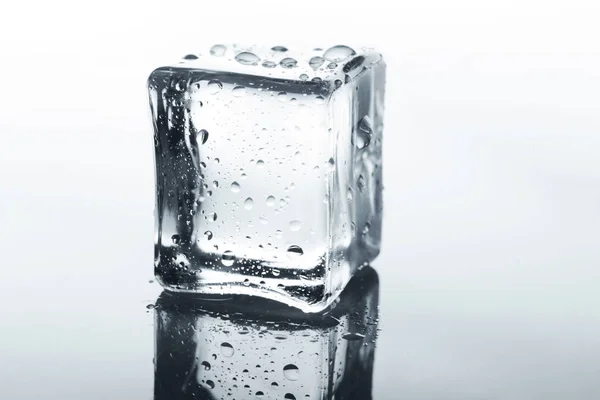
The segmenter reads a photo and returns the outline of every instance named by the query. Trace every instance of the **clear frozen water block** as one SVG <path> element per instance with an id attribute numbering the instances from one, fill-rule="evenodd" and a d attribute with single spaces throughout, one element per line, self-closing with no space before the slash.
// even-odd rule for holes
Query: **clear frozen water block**
<path id="1" fill-rule="evenodd" d="M 356 51 L 344 45 L 298 53 L 281 46 L 266 48 L 215 45 L 204 55 L 187 55 L 177 64 L 156 69 L 149 78 L 148 85 L 155 134 L 156 196 L 155 272 L 158 280 L 169 290 L 221 294 L 244 294 L 261 296 L 289 304 L 308 312 L 323 310 L 340 293 L 358 267 L 374 259 L 379 252 L 382 215 L 382 184 L 381 161 L 385 65 L 380 54 L 369 50 Z"/>
<path id="2" fill-rule="evenodd" d="M 203 400 L 258 399 L 371 400 L 372 378 L 378 315 L 378 279 L 374 269 L 366 267 L 356 274 L 341 295 L 339 305 L 325 313 L 307 314 L 271 300 L 254 297 L 248 302 L 237 301 L 236 296 L 224 301 L 215 302 L 190 300 L 191 295 L 181 300 L 181 295 L 163 292 L 155 306 L 155 400 L 175 400 L 192 399 Z"/>

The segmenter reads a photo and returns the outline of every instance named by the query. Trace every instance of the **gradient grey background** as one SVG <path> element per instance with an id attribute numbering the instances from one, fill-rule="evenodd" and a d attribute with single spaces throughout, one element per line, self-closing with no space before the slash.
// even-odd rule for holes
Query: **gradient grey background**
<path id="1" fill-rule="evenodd" d="M 354 1 L 106 1 L 100 2 L 50 1 L 14 2 L 0 6 L 0 250 L 0 399 L 151 399 L 153 379 L 153 320 L 144 307 L 155 300 L 161 289 L 152 283 L 154 203 L 153 152 L 145 80 L 152 68 L 218 42 L 324 45 L 346 43 L 375 46 L 389 63 L 384 140 L 385 223 L 382 255 L 373 263 L 381 279 L 381 329 L 375 363 L 374 400 L 600 399 L 600 23 L 600 4 L 596 1 Z"/>

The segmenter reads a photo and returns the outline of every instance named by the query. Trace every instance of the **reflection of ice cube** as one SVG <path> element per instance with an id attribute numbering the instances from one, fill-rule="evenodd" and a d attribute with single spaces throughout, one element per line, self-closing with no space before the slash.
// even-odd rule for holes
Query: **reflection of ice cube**
<path id="1" fill-rule="evenodd" d="M 378 297 L 378 278 L 373 268 L 365 267 L 352 279 L 334 306 L 319 314 L 306 314 L 281 304 L 255 297 L 233 297 L 220 301 L 192 298 L 164 292 L 157 301 L 155 333 L 156 337 L 155 360 L 155 400 L 202 399 L 308 399 L 365 400 L 370 399 L 377 319 Z"/>
<path id="2" fill-rule="evenodd" d="M 355 51 L 343 46 L 305 52 L 223 46 L 221 51 L 186 58 L 182 63 L 157 69 L 151 74 L 148 83 L 153 118 L 157 185 L 156 200 L 156 274 L 160 283 L 170 290 L 209 293 L 252 294 L 280 301 L 313 312 L 322 310 L 339 294 L 358 266 L 375 258 L 379 251 L 381 226 L 381 145 L 385 65 L 380 55 L 370 50 Z"/>

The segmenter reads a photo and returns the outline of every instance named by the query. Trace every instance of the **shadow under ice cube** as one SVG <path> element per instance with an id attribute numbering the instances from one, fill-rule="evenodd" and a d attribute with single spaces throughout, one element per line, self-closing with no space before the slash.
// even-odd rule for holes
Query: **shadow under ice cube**
<path id="1" fill-rule="evenodd" d="M 367 50 L 357 51 L 345 46 L 336 46 L 324 51 L 295 52 L 279 45 L 270 49 L 216 45 L 205 56 L 189 55 L 176 65 L 158 68 L 150 76 L 148 84 L 155 136 L 156 200 L 155 272 L 160 283 L 169 290 L 217 294 L 249 294 L 277 300 L 310 312 L 322 310 L 336 298 L 359 266 L 374 259 L 379 252 L 382 214 L 382 180 L 381 161 L 385 65 L 380 54 Z"/>

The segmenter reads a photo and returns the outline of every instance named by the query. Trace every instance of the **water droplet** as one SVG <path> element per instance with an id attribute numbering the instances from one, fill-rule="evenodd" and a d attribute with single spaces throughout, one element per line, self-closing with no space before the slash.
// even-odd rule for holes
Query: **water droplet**
<path id="1" fill-rule="evenodd" d="M 257 167 L 261 168 L 264 167 L 265 164 L 263 160 L 258 160 L 256 163 Z"/>
<path id="2" fill-rule="evenodd" d="M 271 48 L 271 50 L 279 52 L 285 52 L 289 50 L 286 47 L 282 46 L 275 46 Z"/>
<path id="3" fill-rule="evenodd" d="M 216 181 L 213 181 L 213 186 L 216 188 L 220 187 L 219 186 L 219 185 L 218 181 L 214 180 Z"/>
<path id="4" fill-rule="evenodd" d="M 172 235 L 171 239 L 174 244 L 177 245 L 180 243 L 180 239 L 181 239 L 180 235 L 177 234 L 173 234 L 175 235 Z"/>
<path id="5" fill-rule="evenodd" d="M 288 57 L 286 58 L 285 58 L 280 61 L 280 65 L 284 68 L 289 69 L 296 67 L 298 61 L 293 58 Z"/>
<path id="6" fill-rule="evenodd" d="M 211 389 L 213 389 L 215 387 L 215 383 L 211 380 L 206 380 L 206 385 Z"/>
<path id="7" fill-rule="evenodd" d="M 235 86 L 232 90 L 232 94 L 236 97 L 240 97 L 245 95 L 246 89 L 244 86 Z"/>
<path id="8" fill-rule="evenodd" d="M 272 61 L 264 61 L 262 64 L 263 67 L 268 68 L 272 68 L 276 67 L 276 63 Z"/>
<path id="9" fill-rule="evenodd" d="M 220 57 L 224 55 L 226 50 L 226 48 L 225 46 L 221 44 L 216 44 L 218 45 L 214 45 L 210 50 L 210 54 L 214 56 Z"/>
<path id="10" fill-rule="evenodd" d="M 239 183 L 235 181 L 231 184 L 230 188 L 232 192 L 236 193 L 240 191 L 241 187 Z"/>
<path id="11" fill-rule="evenodd" d="M 287 254 L 288 258 L 293 259 L 295 259 L 303 255 L 303 250 L 300 246 L 294 245 L 290 245 L 287 250 Z"/>
<path id="12" fill-rule="evenodd" d="M 249 210 L 252 209 L 254 201 L 253 200 L 251 197 L 249 197 L 245 200 L 244 205 L 245 209 Z"/>
<path id="13" fill-rule="evenodd" d="M 217 355 L 216 354 L 212 354 L 213 361 L 214 360 L 218 359 L 217 358 Z"/>
<path id="14" fill-rule="evenodd" d="M 273 382 L 272 381 L 271 386 L 276 387 L 278 387 L 279 386 L 277 382 Z"/>
<path id="15" fill-rule="evenodd" d="M 187 88 L 187 81 L 185 80 L 180 80 L 176 83 L 175 88 L 178 91 L 185 91 Z M 181 106 L 181 104 L 180 100 L 175 99 L 174 101 L 173 99 L 173 105 L 176 106 Z"/>
<path id="16" fill-rule="evenodd" d="M 272 272 L 273 276 L 277 277 L 278 276 L 279 276 L 281 272 L 280 271 L 280 270 L 274 268 L 273 270 L 272 268 Z"/>
<path id="17" fill-rule="evenodd" d="M 370 143 L 373 132 L 370 117 L 366 116 L 360 120 L 358 124 L 358 128 L 356 132 L 356 140 L 355 144 L 358 149 L 362 149 L 368 146 Z"/>
<path id="18" fill-rule="evenodd" d="M 218 216 L 216 212 L 212 212 L 212 213 L 207 214 L 207 219 L 209 220 L 216 221 Z"/>
<path id="19" fill-rule="evenodd" d="M 327 68 L 330 69 L 335 69 L 337 67 L 337 63 L 332 62 L 328 64 Z"/>
<path id="20" fill-rule="evenodd" d="M 268 196 L 266 200 L 266 205 L 270 207 L 273 207 L 275 204 L 276 200 L 274 196 Z"/>
<path id="21" fill-rule="evenodd" d="M 365 335 L 357 333 L 346 333 L 342 335 L 342 338 L 349 341 L 355 341 L 364 339 Z"/>
<path id="22" fill-rule="evenodd" d="M 316 104 L 323 104 L 324 102 L 324 98 L 321 96 L 316 96 L 315 101 Z"/>
<path id="23" fill-rule="evenodd" d="M 224 252 L 222 256 L 221 263 L 225 266 L 231 266 L 234 264 L 235 258 L 233 251 L 229 250 L 228 250 Z"/>
<path id="24" fill-rule="evenodd" d="M 250 283 L 249 279 L 245 279 L 243 282 L 244 287 L 245 286 L 249 286 L 250 284 Z M 243 331 L 238 333 L 242 334 L 246 334 L 250 332 L 247 331 Z"/>
<path id="25" fill-rule="evenodd" d="M 155 305 L 153 304 L 149 304 L 145 307 L 150 310 L 150 309 L 154 309 L 155 307 Z"/>
<path id="26" fill-rule="evenodd" d="M 183 59 L 188 60 L 194 60 L 198 59 L 198 56 L 194 54 L 188 54 L 184 56 Z"/>
<path id="27" fill-rule="evenodd" d="M 290 230 L 295 231 L 299 231 L 302 225 L 302 221 L 300 220 L 293 220 L 289 222 L 289 226 Z"/>
<path id="28" fill-rule="evenodd" d="M 221 163 L 220 162 L 220 159 L 218 158 L 214 158 L 214 162 L 217 164 Z"/>
<path id="29" fill-rule="evenodd" d="M 283 232 L 280 230 L 276 230 L 275 235 L 275 237 L 280 238 L 283 236 Z"/>
<path id="30" fill-rule="evenodd" d="M 347 194 L 347 198 L 350 203 L 353 199 L 353 191 L 351 187 L 348 187 Z"/>
<path id="31" fill-rule="evenodd" d="M 341 45 L 337 45 L 332 47 L 325 51 L 323 57 L 331 62 L 339 62 L 344 60 L 356 54 L 356 53 L 352 48 L 345 46 Z"/>
<path id="32" fill-rule="evenodd" d="M 301 74 L 299 77 L 300 80 L 305 81 L 309 79 L 309 76 L 306 74 Z"/>
<path id="33" fill-rule="evenodd" d="M 264 395 L 265 394 L 261 391 L 257 391 L 255 394 L 255 396 L 260 397 Z"/>
<path id="34" fill-rule="evenodd" d="M 241 52 L 235 56 L 235 60 L 239 62 L 240 64 L 245 65 L 253 65 L 253 66 L 257 65 L 260 60 L 260 58 L 255 54 L 251 52 Z"/>
<path id="35" fill-rule="evenodd" d="M 289 400 L 296 400 L 296 398 L 293 394 L 289 393 L 286 393 L 284 397 L 284 399 Z"/>
<path id="36" fill-rule="evenodd" d="M 234 348 L 233 347 L 230 343 L 226 342 L 222 342 L 220 346 L 220 350 L 221 354 L 225 357 L 229 357 L 233 356 L 234 352 Z"/>
<path id="37" fill-rule="evenodd" d="M 319 77 L 315 77 L 310 81 L 317 83 L 323 82 L 321 81 L 323 80 Z"/>
<path id="38" fill-rule="evenodd" d="M 309 66 L 314 70 L 318 69 L 324 62 L 325 60 L 324 58 L 319 56 L 314 56 L 316 57 L 312 57 L 309 61 Z"/>
<path id="39" fill-rule="evenodd" d="M 282 91 L 283 92 L 279 92 L 277 96 L 279 101 L 284 102 L 287 100 L 287 93 Z"/>
<path id="40" fill-rule="evenodd" d="M 205 361 L 204 361 L 200 364 L 205 368 L 203 369 L 207 371 L 211 369 L 211 366 L 209 362 Z"/>
<path id="41" fill-rule="evenodd" d="M 333 171 L 335 168 L 335 162 L 333 158 L 330 158 L 328 161 L 328 167 L 329 171 Z"/>
<path id="42" fill-rule="evenodd" d="M 223 86 L 221 82 L 217 80 L 210 80 L 208 83 L 208 89 L 210 94 L 215 94 L 222 90 Z"/>
<path id="43" fill-rule="evenodd" d="M 293 364 L 288 364 L 283 367 L 283 372 L 286 379 L 293 381 L 297 380 L 299 377 L 299 370 L 297 366 Z"/>
<path id="44" fill-rule="evenodd" d="M 337 88 L 341 87 L 343 83 L 340 79 L 336 79 L 334 82 L 334 83 Z"/>
<path id="45" fill-rule="evenodd" d="M 364 176 L 362 174 L 358 176 L 357 183 L 357 187 L 359 190 L 359 192 L 363 193 L 365 189 L 366 184 Z"/>
<path id="46" fill-rule="evenodd" d="M 213 237 L 213 233 L 210 231 L 205 231 L 204 234 L 204 238 L 207 240 L 211 240 Z"/>
<path id="47" fill-rule="evenodd" d="M 268 222 L 268 220 L 266 216 L 262 215 L 259 218 L 259 222 L 262 224 L 267 224 Z"/>
<path id="48" fill-rule="evenodd" d="M 196 142 L 202 144 L 206 143 L 207 139 L 208 141 L 209 132 L 204 129 L 203 129 L 199 131 L 196 136 Z"/>

